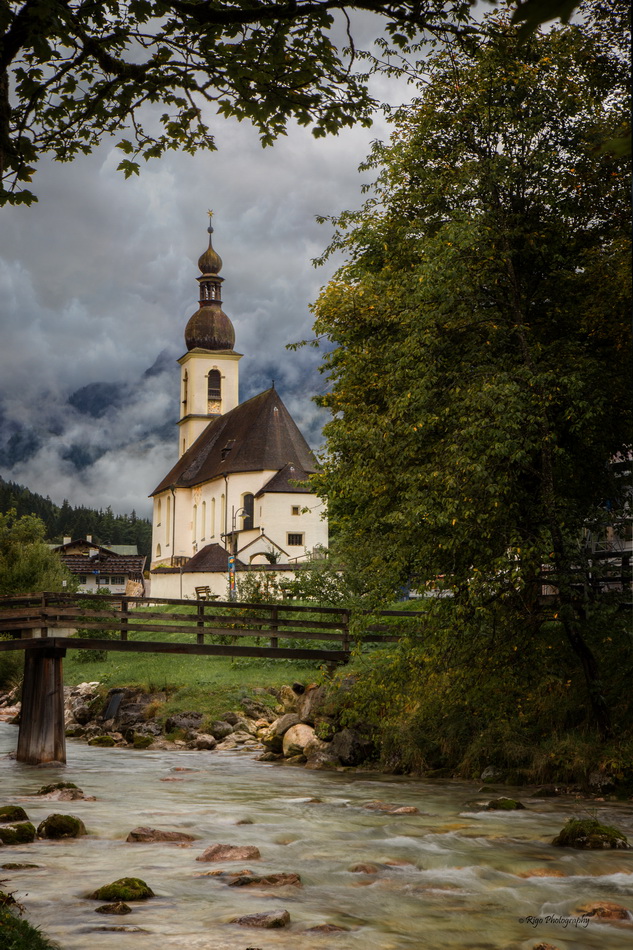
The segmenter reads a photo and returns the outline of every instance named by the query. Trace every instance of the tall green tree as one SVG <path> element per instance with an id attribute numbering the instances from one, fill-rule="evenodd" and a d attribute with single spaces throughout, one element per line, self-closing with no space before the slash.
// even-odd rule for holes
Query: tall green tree
<path id="1" fill-rule="evenodd" d="M 157 158 L 169 149 L 215 149 L 214 133 L 208 123 L 212 112 L 253 122 L 265 145 L 284 133 L 289 119 L 311 128 L 318 137 L 357 122 L 368 125 L 373 104 L 367 89 L 366 76 L 355 61 L 350 13 L 377 14 L 381 19 L 377 30 L 386 29 L 400 43 L 420 29 L 452 34 L 462 31 L 473 0 L 280 0 L 0 0 L 0 202 L 32 202 L 35 197 L 26 186 L 42 153 L 64 162 L 92 150 L 106 134 L 123 135 L 118 144 L 125 156 L 120 166 L 127 176 L 138 172 L 138 158 Z M 336 32 L 344 37 L 343 48 L 337 47 Z M 146 105 L 157 105 L 160 111 L 147 113 Z"/>
<path id="2" fill-rule="evenodd" d="M 348 259 L 316 303 L 316 331 L 334 344 L 323 363 L 332 388 L 321 402 L 331 410 L 324 467 L 315 480 L 339 535 L 345 561 L 385 593 L 413 574 L 420 586 L 447 587 L 461 607 L 476 613 L 501 604 L 512 622 L 537 634 L 546 618 L 559 623 L 583 670 L 595 721 L 605 735 L 611 727 L 588 630 L 597 599 L 596 565 L 585 558 L 582 540 L 588 525 L 606 524 L 623 504 L 622 481 L 611 461 L 627 457 L 631 440 L 630 381 L 630 199 L 628 163 L 602 144 L 623 134 L 629 120 L 625 4 L 581 4 L 582 22 L 518 41 L 517 30 L 503 15 L 487 18 L 484 41 L 441 50 L 426 67 L 419 98 L 395 114 L 392 141 L 376 145 L 366 167 L 380 170 L 371 196 L 360 212 L 341 215 L 332 249 L 343 250 Z M 549 612 L 540 595 L 546 580 L 557 594 Z"/>
<path id="3" fill-rule="evenodd" d="M 11 510 L 6 513 L 0 513 L 0 595 L 4 596 L 8 595 L 46 591 L 61 591 L 65 587 L 71 590 L 75 588 L 76 581 L 63 566 L 59 558 L 45 543 L 45 526 L 41 519 L 32 515 L 17 516 L 15 510 Z"/>

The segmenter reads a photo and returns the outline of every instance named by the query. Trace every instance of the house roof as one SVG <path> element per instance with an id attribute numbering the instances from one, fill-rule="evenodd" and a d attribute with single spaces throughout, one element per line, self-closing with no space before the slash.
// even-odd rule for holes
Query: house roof
<path id="1" fill-rule="evenodd" d="M 66 555 L 60 552 L 60 557 L 64 565 L 74 574 L 89 574 L 97 571 L 101 574 L 115 574 L 135 577 L 142 576 L 146 560 L 145 556 L 124 556 L 108 553 L 100 553 L 92 557 L 80 554 L 74 554 Z"/>
<path id="2" fill-rule="evenodd" d="M 194 443 L 184 454 L 152 493 L 154 495 L 171 487 L 193 487 L 226 474 L 267 470 L 279 471 L 289 464 L 306 473 L 316 472 L 315 461 L 305 440 L 275 389 L 271 388 L 241 404 L 229 412 L 212 420 Z"/>
<path id="3" fill-rule="evenodd" d="M 224 547 L 217 543 L 212 543 L 207 545 L 195 554 L 186 564 L 183 569 L 183 573 L 212 572 L 226 572 L 228 568 L 228 552 Z M 236 570 L 242 570 L 245 566 L 243 562 L 236 558 L 235 566 Z"/>
<path id="4" fill-rule="evenodd" d="M 310 488 L 308 484 L 308 473 L 300 466 L 292 463 L 288 463 L 269 480 L 257 493 L 257 497 L 269 492 L 290 493 L 310 493 Z M 295 485 L 294 482 L 302 482 L 302 485 Z"/>

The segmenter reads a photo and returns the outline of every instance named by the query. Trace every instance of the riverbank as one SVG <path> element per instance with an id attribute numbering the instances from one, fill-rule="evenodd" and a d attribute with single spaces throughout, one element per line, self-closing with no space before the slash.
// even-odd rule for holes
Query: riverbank
<path id="1" fill-rule="evenodd" d="M 624 950 L 630 942 L 631 923 L 594 919 L 581 923 L 580 907 L 603 900 L 629 908 L 633 866 L 632 851 L 580 851 L 553 847 L 552 841 L 569 818 L 591 813 L 633 837 L 633 807 L 630 803 L 597 802 L 566 794 L 554 797 L 498 786 L 481 794 L 479 783 L 437 779 L 430 781 L 357 769 L 313 771 L 279 762 L 260 762 L 242 746 L 232 750 L 98 748 L 70 738 L 67 768 L 36 768 L 18 764 L 8 756 L 17 741 L 17 727 L 0 722 L 0 758 L 4 800 L 20 803 L 36 827 L 52 812 L 78 816 L 89 832 L 78 839 L 44 840 L 3 848 L 1 862 L 31 866 L 2 872 L 32 921 L 68 950 L 138 950 L 158 946 L 167 950 L 242 950 L 249 945 L 269 950 L 325 950 L 418 950 L 422 945 L 452 950 L 478 946 L 483 932 L 490 950 L 531 950 L 543 941 L 560 950 Z M 122 877 L 142 878 L 157 897 L 131 905 L 131 914 L 103 918 L 91 893 Z M 272 912 L 288 912 L 289 922 L 279 930 L 250 930 L 237 919 Z M 84 791 L 85 798 L 53 801 L 37 793 L 43 784 L 72 781 Z M 217 844 L 251 849 L 247 860 L 198 861 Z M 481 809 L 481 798 L 519 794 L 525 807 L 515 811 Z M 183 842 L 141 840 L 131 832 L 145 826 L 194 838 Z M 259 879 L 296 874 L 300 883 L 234 885 L 243 870 Z M 525 923 L 528 917 L 543 919 L 539 924 Z"/>

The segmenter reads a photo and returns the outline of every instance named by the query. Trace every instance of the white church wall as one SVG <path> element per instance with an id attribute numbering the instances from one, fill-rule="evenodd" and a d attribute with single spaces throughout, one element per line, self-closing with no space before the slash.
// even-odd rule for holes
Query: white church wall
<path id="1" fill-rule="evenodd" d="M 303 558 L 318 546 L 328 547 L 328 535 L 327 522 L 322 519 L 323 503 L 313 495 L 298 493 L 270 493 L 255 501 L 261 504 L 262 512 L 261 516 L 267 535 L 286 551 L 289 559 Z"/>

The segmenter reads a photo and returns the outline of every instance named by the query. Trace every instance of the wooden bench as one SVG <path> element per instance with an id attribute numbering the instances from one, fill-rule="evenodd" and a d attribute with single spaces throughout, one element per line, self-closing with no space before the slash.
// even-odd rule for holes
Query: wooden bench
<path id="1" fill-rule="evenodd" d="M 212 599 L 212 597 L 209 586 L 196 586 L 195 588 L 196 596 L 198 600 L 208 600 Z"/>

